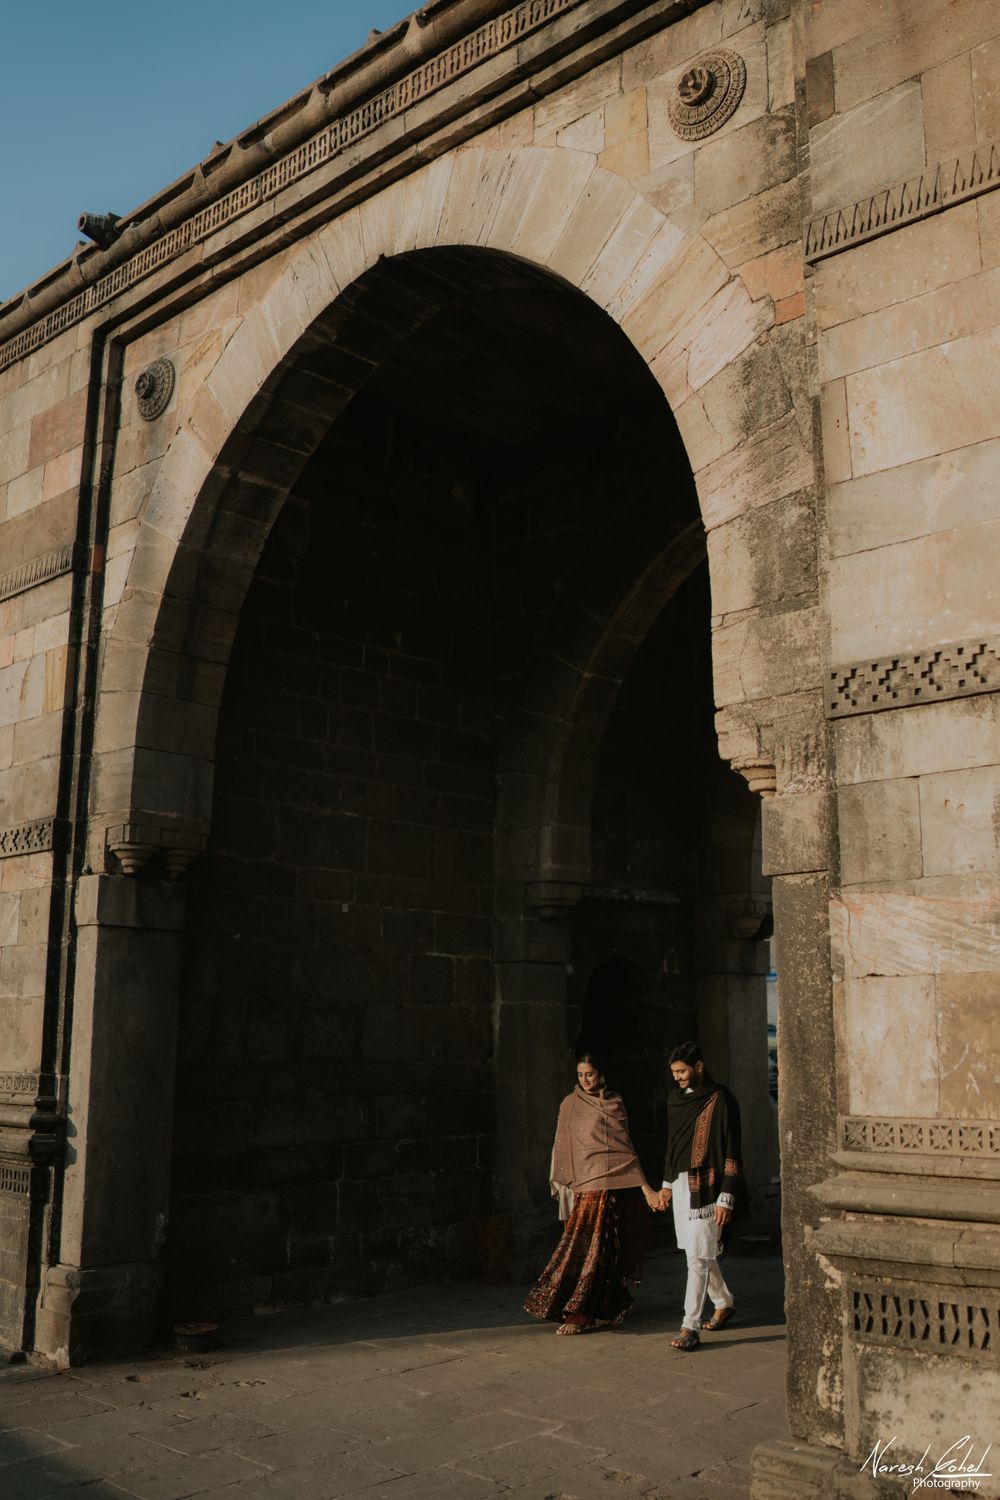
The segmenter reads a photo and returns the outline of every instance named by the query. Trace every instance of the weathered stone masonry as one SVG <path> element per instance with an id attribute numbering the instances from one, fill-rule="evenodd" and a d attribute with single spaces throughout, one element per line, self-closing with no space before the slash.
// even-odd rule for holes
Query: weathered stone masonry
<path id="1" fill-rule="evenodd" d="M 0 311 L 0 1325 L 4 1340 L 65 1361 L 142 1341 L 165 1310 L 317 1296 L 530 1255 L 551 1219 L 543 1181 L 568 1039 L 615 955 L 666 1030 L 690 1016 L 749 1089 L 770 878 L 782 990 L 780 1130 L 793 1441 L 755 1454 L 754 1494 L 876 1494 L 857 1468 L 876 1440 L 896 1432 L 901 1456 L 949 1440 L 981 1411 L 983 1445 L 996 1433 L 997 1148 L 997 545 L 1000 46 L 993 3 L 596 0 L 435 0 L 126 218 L 110 249 L 84 249 Z M 623 724 L 661 722 L 643 672 L 696 620 L 711 646 L 716 742 L 702 757 L 717 821 L 674 820 L 650 797 L 663 881 L 639 887 L 646 853 L 619 786 Z M 699 916 L 684 973 L 669 968 L 674 901 Z M 697 731 L 698 711 L 677 693 L 677 736 Z M 206 1258 L 191 1255 L 196 1215 L 212 1226 Z"/>

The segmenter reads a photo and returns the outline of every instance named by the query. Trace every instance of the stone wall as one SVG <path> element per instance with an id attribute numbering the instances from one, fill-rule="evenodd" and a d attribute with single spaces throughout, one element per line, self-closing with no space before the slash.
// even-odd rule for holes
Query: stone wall
<path id="1" fill-rule="evenodd" d="M 996 193 L 987 191 L 998 170 L 997 16 L 990 6 L 911 4 L 902 21 L 856 5 L 813 13 L 805 26 L 813 224 L 841 209 L 843 224 L 871 225 L 871 195 L 902 223 L 893 233 L 845 238 L 843 252 L 817 260 L 811 280 L 828 492 L 829 640 L 828 697 L 837 774 L 838 857 L 831 913 L 839 1077 L 841 1175 L 823 1196 L 873 1213 L 907 1197 L 913 1173 L 930 1173 L 922 1213 L 947 1218 L 960 1181 L 997 1168 L 990 1123 L 1000 1118 L 995 1082 L 1000 986 L 994 935 L 998 907 L 1000 752 L 994 697 L 998 617 L 994 580 L 1000 516 L 996 482 L 1000 426 L 994 385 L 1000 256 Z M 873 1248 L 862 1232 L 830 1240 L 845 1302 L 845 1415 L 847 1450 L 862 1457 L 891 1432 L 908 1454 L 958 1435 L 953 1382 L 970 1378 L 990 1411 L 989 1386 L 966 1362 L 978 1344 L 962 1339 L 959 1360 L 919 1354 L 902 1321 L 889 1328 L 857 1311 L 873 1291 Z M 944 1271 L 937 1232 L 906 1219 L 896 1224 L 892 1273 L 928 1302 L 955 1305 L 955 1319 L 972 1319 L 995 1279 L 995 1250 L 975 1268 L 960 1249 Z"/>
<path id="2" fill-rule="evenodd" d="M 377 416 L 369 399 L 320 449 L 270 539 L 244 607 L 221 710 L 215 808 L 208 856 L 193 884 L 180 1017 L 177 1118 L 169 1256 L 172 1304 L 189 1313 L 370 1291 L 448 1269 L 467 1273 L 476 1264 L 489 1204 L 492 1133 L 492 837 L 494 796 L 490 506 L 462 491 L 459 441 L 429 446 L 414 426 Z"/>
<path id="3" fill-rule="evenodd" d="M 0 1005 L 0 1197 L 9 1205 L 2 1334 L 65 1359 L 139 1338 L 151 1323 L 167 1217 L 178 990 L 185 996 L 175 1206 L 180 1224 L 203 1150 L 210 1075 L 249 1044 L 204 1027 L 213 949 L 236 982 L 234 916 L 265 902 L 267 871 L 289 867 L 298 959 L 319 950 L 316 900 L 348 959 L 346 985 L 370 985 L 372 946 L 398 983 L 404 956 L 386 936 L 400 912 L 427 912 L 388 881 L 432 882 L 448 790 L 378 777 L 378 756 L 430 770 L 457 731 L 416 695 L 393 747 L 373 743 L 392 643 L 337 663 L 291 633 L 272 661 L 250 621 L 296 591 L 268 571 L 268 535 L 319 502 L 299 481 L 331 426 L 390 365 L 412 429 L 457 411 L 489 461 L 478 479 L 518 524 L 494 535 L 492 683 L 470 686 L 496 709 L 494 881 L 482 877 L 486 827 L 469 828 L 479 910 L 439 910 L 493 938 L 491 1063 L 480 1031 L 485 979 L 468 988 L 471 1030 L 455 1041 L 482 1096 L 488 1067 L 497 1073 L 494 1249 L 537 1222 L 554 1104 L 563 1085 L 573 930 L 593 900 L 593 794 L 613 703 L 638 649 L 708 548 L 715 727 L 722 756 L 763 796 L 760 851 L 773 891 L 783 1010 L 780 1108 L 790 1356 L 789 1419 L 798 1447 L 758 1457 L 760 1500 L 848 1463 L 847 1490 L 873 1435 L 892 1426 L 911 1447 L 945 1436 L 957 1385 L 992 1357 L 980 1336 L 1000 1269 L 992 1202 L 997 1114 L 988 1061 L 997 1022 L 996 477 L 1000 446 L 994 375 L 1000 243 L 996 7 L 987 0 L 869 4 L 738 0 L 644 8 L 625 0 L 542 0 L 501 12 L 490 0 L 456 0 L 373 47 L 330 87 L 312 88 L 132 216 L 111 251 L 87 250 L 0 312 Z M 699 1021 L 734 1070 L 747 1050 L 740 1006 L 759 978 L 744 947 L 765 895 L 759 878 L 738 894 L 726 873 L 742 819 L 720 781 Z M 376 773 L 327 771 L 360 787 L 341 867 L 313 863 L 312 831 L 279 789 L 274 701 L 298 715 L 293 754 L 308 756 L 320 701 L 330 753 L 375 756 Z M 259 1092 L 214 1104 L 220 1193 L 260 1192 L 288 1205 L 292 1086 L 284 1073 L 270 1142 Z M 363 1096 L 370 1160 L 314 1102 L 316 1180 L 365 1186 L 412 1135 L 379 1135 L 380 1083 Z M 285 1217 L 269 1274 L 254 1262 L 239 1296 L 306 1287 L 336 1232 Z M 485 976 L 485 948 L 465 953 L 415 919 L 406 970 Z M 539 359 L 459 357 L 469 297 L 491 297 L 493 352 L 515 333 Z M 444 318 L 460 375 L 443 395 L 420 335 Z M 388 1046 L 373 1009 L 350 1035 L 358 1050 Z M 265 825 L 274 842 L 240 867 L 239 844 Z M 265 816 L 234 814 L 240 776 Z M 568 340 L 559 296 L 588 307 Z M 922 1304 L 941 1354 L 916 1349 Z M 434 1141 L 486 1135 L 468 1115 Z M 534 295 L 532 317 L 507 328 L 509 310 Z M 440 637 L 419 660 L 454 666 Z M 293 764 L 299 797 L 316 768 Z"/>

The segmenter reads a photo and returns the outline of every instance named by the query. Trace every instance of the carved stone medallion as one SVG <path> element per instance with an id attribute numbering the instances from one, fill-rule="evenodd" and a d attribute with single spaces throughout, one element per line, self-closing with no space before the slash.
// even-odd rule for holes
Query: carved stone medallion
<path id="1" fill-rule="evenodd" d="M 742 58 L 727 49 L 717 49 L 702 55 L 687 69 L 678 82 L 676 94 L 668 103 L 668 114 L 675 133 L 683 140 L 695 141 L 705 138 L 719 129 L 731 118 L 743 96 L 746 83 L 746 68 Z"/>
<path id="2" fill-rule="evenodd" d="M 135 382 L 135 389 L 139 411 L 142 418 L 147 421 L 153 421 L 165 411 L 173 391 L 175 382 L 175 372 L 172 363 L 163 357 L 155 361 L 138 375 Z"/>

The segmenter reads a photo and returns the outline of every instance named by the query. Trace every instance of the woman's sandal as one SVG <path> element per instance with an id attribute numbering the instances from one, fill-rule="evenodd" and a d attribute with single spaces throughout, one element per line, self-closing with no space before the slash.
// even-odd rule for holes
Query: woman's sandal
<path id="1" fill-rule="evenodd" d="M 734 1306 L 716 1308 L 711 1319 L 702 1325 L 703 1331 L 718 1331 L 725 1327 L 735 1314 Z"/>
<path id="2" fill-rule="evenodd" d="M 586 1331 L 586 1326 L 572 1323 L 564 1322 L 559 1325 L 556 1330 L 557 1335 L 572 1335 L 581 1334 Z"/>
<path id="3" fill-rule="evenodd" d="M 698 1347 L 700 1340 L 698 1333 L 689 1329 L 682 1329 L 679 1333 L 671 1342 L 672 1347 L 685 1352 L 694 1350 Z"/>

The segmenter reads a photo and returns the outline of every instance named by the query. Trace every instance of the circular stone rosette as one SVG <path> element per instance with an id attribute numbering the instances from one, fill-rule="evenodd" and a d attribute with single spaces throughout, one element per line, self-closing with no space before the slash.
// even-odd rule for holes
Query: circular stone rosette
<path id="1" fill-rule="evenodd" d="M 668 114 L 675 133 L 683 140 L 700 140 L 719 130 L 733 115 L 743 96 L 746 83 L 746 65 L 738 55 L 726 49 L 717 49 L 699 56 L 681 76 L 674 97 L 668 102 Z"/>
<path id="2" fill-rule="evenodd" d="M 135 389 L 140 416 L 147 421 L 152 421 L 164 412 L 170 400 L 175 385 L 175 372 L 172 363 L 163 357 L 155 361 L 138 375 L 135 382 Z"/>

